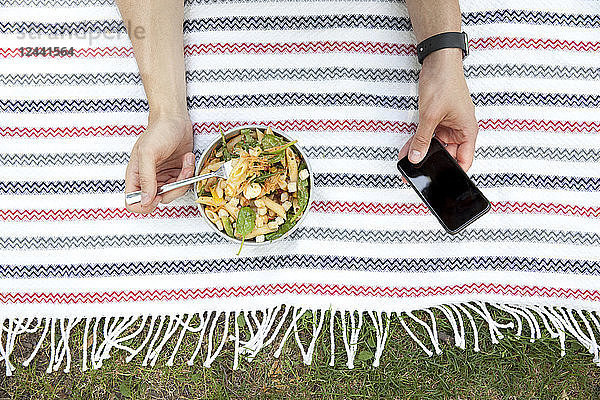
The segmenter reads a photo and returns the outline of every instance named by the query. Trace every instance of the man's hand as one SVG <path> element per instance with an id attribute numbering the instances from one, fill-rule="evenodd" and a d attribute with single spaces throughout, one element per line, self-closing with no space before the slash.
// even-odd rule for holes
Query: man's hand
<path id="1" fill-rule="evenodd" d="M 416 133 L 403 146 L 399 154 L 400 159 L 409 154 L 409 161 L 416 163 L 420 162 L 427 152 L 433 133 L 443 143 L 447 144 L 446 149 L 458 162 L 465 172 L 470 168 L 473 160 L 478 127 L 474 112 L 474 107 L 465 80 L 462 65 L 462 53 L 460 49 L 443 49 L 432 53 L 425 59 L 419 78 L 419 121 Z"/>
<path id="2" fill-rule="evenodd" d="M 142 202 L 127 207 L 131 212 L 148 213 L 153 211 L 159 202 L 167 203 L 184 194 L 187 188 L 180 188 L 156 197 L 157 188 L 165 184 L 192 176 L 194 171 L 193 140 L 192 128 L 187 109 L 185 66 L 183 47 L 184 2 L 180 0 L 116 0 L 117 4 L 130 38 L 148 102 L 149 113 L 147 130 L 139 137 L 132 151 L 125 178 L 125 186 L 126 192 L 142 190 Z"/>
<path id="3" fill-rule="evenodd" d="M 191 121 L 186 117 L 161 116 L 150 120 L 147 128 L 134 145 L 126 172 L 125 185 L 126 193 L 139 190 L 143 191 L 141 203 L 126 206 L 129 211 L 140 213 L 151 213 L 159 203 L 168 203 L 186 192 L 186 187 L 173 190 L 157 196 L 157 189 L 164 184 L 191 177 L 194 173 L 193 135 Z"/>

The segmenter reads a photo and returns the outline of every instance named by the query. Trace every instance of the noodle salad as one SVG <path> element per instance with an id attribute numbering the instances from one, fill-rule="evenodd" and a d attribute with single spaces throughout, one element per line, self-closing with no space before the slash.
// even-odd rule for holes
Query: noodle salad
<path id="1" fill-rule="evenodd" d="M 199 174 L 215 171 L 228 161 L 232 160 L 232 170 L 228 179 L 218 178 L 211 178 L 198 182 L 196 189 L 198 197 L 196 202 L 203 205 L 205 214 L 212 224 L 229 236 L 242 241 L 247 240 L 262 242 L 279 238 L 291 229 L 299 220 L 305 211 L 309 200 L 309 171 L 299 152 L 295 147 L 296 141 L 290 141 L 273 133 L 270 128 L 262 129 L 249 128 L 240 130 L 239 134 L 227 140 L 220 128 L 221 143 L 213 149 Z"/>

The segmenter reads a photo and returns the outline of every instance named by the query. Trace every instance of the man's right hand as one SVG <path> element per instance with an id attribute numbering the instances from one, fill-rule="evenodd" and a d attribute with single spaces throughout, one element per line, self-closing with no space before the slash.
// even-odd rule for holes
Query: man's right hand
<path id="1" fill-rule="evenodd" d="M 446 150 L 454 157 L 465 172 L 469 170 L 473 160 L 478 129 L 478 124 L 475 116 L 474 107 L 465 79 L 462 64 L 462 53 L 460 49 L 443 49 L 430 54 L 425 60 L 419 78 L 419 121 L 416 133 L 405 143 L 399 153 L 399 159 L 407 155 L 410 162 L 419 163 L 427 153 L 433 134 L 446 146 Z M 403 182 L 407 183 L 403 177 Z"/>
<path id="2" fill-rule="evenodd" d="M 165 184 L 188 178 L 194 175 L 193 133 L 191 120 L 186 116 L 161 116 L 150 118 L 147 128 L 134 145 L 126 171 L 125 184 L 125 193 L 142 190 L 142 202 L 126 206 L 129 211 L 139 213 L 150 213 L 157 207 L 158 203 L 167 203 L 186 193 L 187 187 L 176 189 L 157 196 L 157 189 Z"/>

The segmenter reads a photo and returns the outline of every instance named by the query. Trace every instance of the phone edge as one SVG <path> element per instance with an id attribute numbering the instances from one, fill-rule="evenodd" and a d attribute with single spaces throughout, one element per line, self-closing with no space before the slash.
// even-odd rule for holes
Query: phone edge
<path id="1" fill-rule="evenodd" d="M 491 207 L 491 204 L 489 200 L 473 182 L 473 185 L 475 188 L 487 202 L 487 207 L 477 214 L 472 218 L 455 230 L 451 230 L 438 215 L 428 201 L 423 197 L 421 193 L 414 185 L 409 178 L 402 169 L 399 164 L 402 159 L 399 159 L 396 165 L 397 169 L 406 180 L 419 197 L 427 206 L 431 213 L 435 216 L 438 221 L 442 226 L 446 232 L 453 235 L 457 234 L 469 225 L 490 211 Z M 458 163 L 455 164 L 467 178 L 468 180 L 472 182 L 470 178 Z M 406 156 L 402 158 L 408 158 Z"/>

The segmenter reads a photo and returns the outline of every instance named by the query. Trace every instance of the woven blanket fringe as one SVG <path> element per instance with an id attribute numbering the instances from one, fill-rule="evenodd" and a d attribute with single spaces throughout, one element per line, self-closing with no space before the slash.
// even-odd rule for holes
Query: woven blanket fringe
<path id="1" fill-rule="evenodd" d="M 187 364 L 194 365 L 204 342 L 206 349 L 202 366 L 209 368 L 229 340 L 234 342 L 233 368 L 237 370 L 241 358 L 252 361 L 261 350 L 279 340 L 273 356 L 278 358 L 292 333 L 304 363 L 311 365 L 318 338 L 326 323 L 326 315 L 329 310 L 330 358 L 329 366 L 335 363 L 335 336 L 337 328 L 342 339 L 347 357 L 346 366 L 352 370 L 357 355 L 361 330 L 368 323 L 376 335 L 373 366 L 378 367 L 388 337 L 391 317 L 395 314 L 410 337 L 429 356 L 441 353 L 436 317 L 432 311 L 439 310 L 453 330 L 455 346 L 465 350 L 467 344 L 466 321 L 470 324 L 473 335 L 473 349 L 479 352 L 479 332 L 473 316 L 477 315 L 486 321 L 492 343 L 496 343 L 504 337 L 500 329 L 516 329 L 516 336 L 522 336 L 527 326 L 531 343 L 542 337 L 542 328 L 553 338 L 559 338 L 561 356 L 565 356 L 565 340 L 567 331 L 593 355 L 593 362 L 600 365 L 598 339 L 600 335 L 600 317 L 593 311 L 545 306 L 470 302 L 438 305 L 426 309 L 396 312 L 368 311 L 364 313 L 350 310 L 315 309 L 282 305 L 261 310 L 239 311 L 206 311 L 198 313 L 151 316 L 73 318 L 2 318 L 0 337 L 0 360 L 5 362 L 6 375 L 11 376 L 15 368 L 10 360 L 18 335 L 42 332 L 35 346 L 23 364 L 26 368 L 40 351 L 44 341 L 49 340 L 49 356 L 46 372 L 58 371 L 62 367 L 65 372 L 70 371 L 72 356 L 70 339 L 73 328 L 84 322 L 81 371 L 101 368 L 104 360 L 110 359 L 112 349 L 127 352 L 126 363 L 143 353 L 142 365 L 154 366 L 168 341 L 179 331 L 175 344 L 165 365 L 172 366 L 185 335 L 197 335 L 197 344 Z M 310 319 L 309 330 L 312 338 L 306 346 L 302 343 L 298 322 L 308 311 Z M 503 324 L 493 319 L 489 309 L 490 305 L 512 316 L 513 321 Z M 404 319 L 411 320 L 423 328 L 429 338 L 424 344 L 410 328 Z M 429 315 L 428 323 L 414 315 L 417 310 Z M 141 343 L 135 347 L 128 342 L 141 338 Z M 336 328 L 337 314 L 341 323 Z M 231 333 L 230 318 L 234 319 Z"/>

